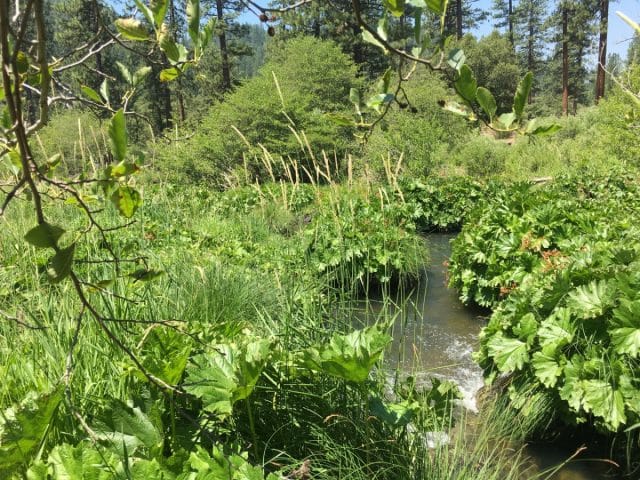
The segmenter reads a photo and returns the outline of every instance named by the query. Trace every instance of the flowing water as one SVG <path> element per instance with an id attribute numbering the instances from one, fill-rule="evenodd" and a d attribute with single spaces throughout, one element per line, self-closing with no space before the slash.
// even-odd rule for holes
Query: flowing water
<path id="1" fill-rule="evenodd" d="M 385 358 L 390 371 L 398 371 L 404 375 L 412 375 L 418 384 L 428 384 L 431 377 L 456 381 L 464 397 L 462 403 L 469 411 L 476 412 L 476 395 L 483 385 L 482 371 L 472 359 L 472 353 L 478 345 L 478 335 L 485 322 L 489 312 L 470 309 L 461 304 L 455 291 L 447 287 L 447 261 L 451 251 L 450 242 L 454 236 L 449 234 L 434 234 L 427 237 L 430 254 L 430 264 L 416 286 L 409 292 L 400 291 L 390 296 L 396 300 L 385 305 L 380 299 L 370 298 L 362 305 L 368 321 L 382 314 L 396 316 L 393 334 L 394 340 L 390 354 Z M 537 445 L 527 448 L 528 462 L 534 466 L 534 470 L 541 472 L 561 463 L 571 456 L 577 447 L 550 445 Z M 572 462 L 561 469 L 551 477 L 541 476 L 550 480 L 600 480 L 613 478 L 603 473 L 606 469 L 603 465 L 591 462 Z"/>

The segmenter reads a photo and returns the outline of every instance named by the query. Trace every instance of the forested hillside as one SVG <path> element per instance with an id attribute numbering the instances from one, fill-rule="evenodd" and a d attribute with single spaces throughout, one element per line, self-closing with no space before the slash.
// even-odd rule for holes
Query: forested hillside
<path id="1" fill-rule="evenodd" d="M 589 479 L 640 478 L 640 26 L 623 13 L 613 14 L 608 0 L 465 0 L 303 1 L 205 0 L 24 0 L 0 2 L 0 49 L 2 53 L 0 203 L 0 479 L 144 479 Z M 624 49 L 609 40 L 613 21 L 629 33 Z M 449 285 L 433 285 L 438 268 Z M 462 316 L 473 324 L 462 331 Z"/>

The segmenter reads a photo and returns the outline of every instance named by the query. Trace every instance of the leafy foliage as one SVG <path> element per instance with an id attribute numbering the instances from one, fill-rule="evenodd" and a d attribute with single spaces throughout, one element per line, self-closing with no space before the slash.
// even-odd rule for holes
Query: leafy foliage
<path id="1" fill-rule="evenodd" d="M 558 416 L 570 424 L 592 421 L 604 431 L 618 432 L 638 421 L 638 335 L 638 327 L 635 317 L 639 270 L 636 228 L 629 228 L 630 219 L 637 218 L 640 201 L 636 182 L 630 177 L 614 175 L 607 177 L 566 178 L 546 187 L 535 189 L 527 185 L 510 188 L 495 197 L 486 199 L 456 241 L 452 261 L 452 282 L 459 290 L 463 299 L 496 308 L 487 327 L 483 330 L 478 358 L 490 380 L 501 374 L 512 374 L 520 384 L 529 384 L 537 396 L 546 397 L 555 405 Z M 531 389 L 514 387 L 508 391 L 515 405 L 526 405 Z"/>

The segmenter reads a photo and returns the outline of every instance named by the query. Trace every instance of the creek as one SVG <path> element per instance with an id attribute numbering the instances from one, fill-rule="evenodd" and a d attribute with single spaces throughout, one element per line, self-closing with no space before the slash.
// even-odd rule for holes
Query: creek
<path id="1" fill-rule="evenodd" d="M 372 297 L 360 304 L 368 321 L 383 315 L 395 316 L 392 348 L 385 361 L 390 371 L 397 371 L 404 375 L 412 375 L 418 384 L 429 384 L 431 376 L 456 382 L 463 396 L 462 405 L 472 413 L 477 412 L 476 396 L 484 384 L 481 370 L 471 357 L 478 344 L 478 335 L 491 312 L 465 307 L 460 301 L 455 291 L 447 287 L 447 264 L 451 251 L 450 243 L 455 235 L 447 234 L 432 234 L 426 237 L 430 253 L 430 263 L 423 273 L 419 282 L 409 291 L 400 288 L 390 296 L 394 301 L 383 303 L 379 297 Z M 542 472 L 562 463 L 570 457 L 582 443 L 575 441 L 570 444 L 538 444 L 526 446 L 525 451 L 528 466 L 526 479 L 534 472 Z M 607 466 L 601 462 L 590 461 L 583 456 L 564 466 L 551 477 L 545 474 L 540 477 L 549 480 L 600 480 L 615 478 L 606 474 Z"/>

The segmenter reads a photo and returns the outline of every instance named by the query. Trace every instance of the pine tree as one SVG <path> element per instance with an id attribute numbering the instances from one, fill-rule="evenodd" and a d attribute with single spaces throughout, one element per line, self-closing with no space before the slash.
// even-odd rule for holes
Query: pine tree
<path id="1" fill-rule="evenodd" d="M 506 29 L 508 38 L 512 46 L 515 47 L 514 28 L 514 13 L 515 13 L 513 0 L 493 0 L 493 7 L 494 13 L 492 17 L 495 21 L 494 26 L 499 29 Z"/>
<path id="2" fill-rule="evenodd" d="M 605 93 L 605 72 L 607 56 L 608 19 L 609 5 L 609 0 L 599 0 L 599 11 L 600 15 L 599 34 L 598 60 L 595 93 L 595 102 L 598 103 L 599 99 L 603 97 Z"/>
<path id="3" fill-rule="evenodd" d="M 521 67 L 526 71 L 532 72 L 535 78 L 540 79 L 544 63 L 544 55 L 547 39 L 547 25 L 546 20 L 547 0 L 520 0 L 514 11 L 515 37 L 515 45 Z M 534 82 L 530 100 L 534 97 L 539 89 L 539 82 Z"/>

